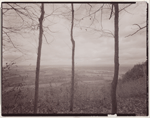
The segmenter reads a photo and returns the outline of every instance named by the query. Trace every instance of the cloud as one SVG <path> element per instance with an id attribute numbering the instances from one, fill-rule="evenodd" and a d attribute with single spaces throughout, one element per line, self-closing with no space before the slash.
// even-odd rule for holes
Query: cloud
<path id="1" fill-rule="evenodd" d="M 104 64 L 109 65 L 114 65 L 114 38 L 109 35 L 105 34 L 105 36 L 102 32 L 93 29 L 100 29 L 102 28 L 101 23 L 100 17 L 98 17 L 98 20 L 93 23 L 96 25 L 92 25 L 93 30 L 81 26 L 89 26 L 91 22 L 90 18 L 86 18 L 80 22 L 81 27 L 77 27 L 77 25 L 74 27 L 73 34 L 75 42 L 76 47 L 75 48 L 75 61 L 76 65 L 100 65 Z M 138 24 L 144 26 L 145 17 L 146 9 L 145 4 L 140 4 L 132 5 L 126 10 L 132 13 L 127 13 L 124 11 L 120 12 L 119 23 L 119 56 L 120 64 L 133 64 L 145 61 L 146 57 L 146 31 L 145 29 L 130 37 L 125 37 L 134 32 L 139 28 L 134 24 Z M 71 25 L 71 21 L 67 20 L 63 17 L 54 16 L 50 16 L 44 22 L 44 26 L 48 26 L 54 32 L 48 32 L 48 30 L 44 29 L 45 33 L 46 39 L 43 36 L 43 41 L 41 55 L 41 65 L 71 65 L 72 47 L 70 32 Z M 33 33 L 33 31 L 28 33 L 29 34 L 24 34 L 24 38 L 18 35 L 13 36 L 12 39 L 15 45 L 21 46 L 19 47 L 25 54 L 20 60 L 20 64 L 31 64 L 35 65 L 36 63 L 38 43 L 38 30 Z M 107 10 L 103 12 L 103 19 L 102 26 L 103 24 L 103 29 L 108 30 L 114 33 L 114 16 L 109 20 L 109 16 L 107 13 L 111 10 Z M 79 4 L 75 6 L 75 18 L 78 19 L 88 14 L 82 4 L 79 10 Z M 8 54 L 4 54 L 7 61 L 18 57 L 22 54 L 20 52 L 12 53 L 9 52 Z M 45 11 L 47 14 L 51 13 L 52 8 L 48 12 L 49 7 L 48 3 L 45 7 Z M 56 12 L 61 14 L 61 10 L 65 10 L 66 13 L 70 10 L 66 8 L 61 8 Z M 60 3 L 56 8 L 62 6 Z M 98 16 L 101 14 L 100 12 L 96 14 Z M 97 9 L 101 6 L 98 6 L 94 9 Z M 76 19 L 75 21 L 76 24 L 78 23 Z M 67 17 L 70 18 L 70 16 Z M 87 8 L 88 9 L 91 7 Z"/>

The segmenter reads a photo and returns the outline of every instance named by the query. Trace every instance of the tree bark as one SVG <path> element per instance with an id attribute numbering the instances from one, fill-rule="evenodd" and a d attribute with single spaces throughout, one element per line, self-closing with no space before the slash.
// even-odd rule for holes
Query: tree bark
<path id="1" fill-rule="evenodd" d="M 72 74 L 71 87 L 71 91 L 70 104 L 70 111 L 73 111 L 73 107 L 74 95 L 74 62 L 75 48 L 75 42 L 73 38 L 73 32 L 74 18 L 74 10 L 73 3 L 71 3 L 72 12 L 72 16 L 71 29 L 71 35 L 72 49 Z"/>
<path id="2" fill-rule="evenodd" d="M 39 19 L 39 41 L 38 50 L 37 59 L 36 70 L 35 85 L 35 89 L 34 104 L 34 113 L 37 113 L 38 100 L 39 86 L 39 80 L 40 66 L 40 62 L 41 54 L 42 42 L 43 30 L 43 26 L 44 12 L 45 14 L 44 9 L 44 3 L 42 3 L 41 6 L 41 15 Z"/>
<path id="3" fill-rule="evenodd" d="M 112 96 L 112 114 L 116 114 L 117 112 L 117 105 L 116 92 L 118 80 L 119 66 L 119 39 L 118 41 L 119 35 L 118 36 L 119 32 L 119 26 L 118 28 L 119 20 L 118 22 L 119 15 L 118 4 L 114 4 L 115 14 L 114 22 L 115 32 L 114 30 L 115 38 L 115 52 L 114 56 L 115 54 L 114 59 L 114 64 L 115 62 L 114 71 L 114 77 L 112 83 L 111 98 Z"/>

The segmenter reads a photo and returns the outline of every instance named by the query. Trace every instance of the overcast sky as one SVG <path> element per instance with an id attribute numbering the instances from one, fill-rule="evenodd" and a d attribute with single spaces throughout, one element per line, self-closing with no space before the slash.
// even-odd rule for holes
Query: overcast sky
<path id="1" fill-rule="evenodd" d="M 114 35 L 114 16 L 109 20 L 111 10 L 110 12 L 109 6 L 105 6 L 105 8 L 102 13 L 100 11 L 96 13 L 95 18 L 96 18 L 92 25 L 91 25 L 94 15 L 90 17 L 86 17 L 89 13 L 90 5 L 83 5 L 78 4 L 74 5 L 75 13 L 75 24 L 73 32 L 74 38 L 76 44 L 75 51 L 75 65 L 114 65 L 114 39 L 111 35 L 105 34 L 97 30 L 103 29 L 102 28 L 106 31 L 111 31 Z M 49 26 L 51 33 L 46 28 L 44 33 L 48 43 L 46 41 L 44 37 L 43 38 L 42 50 L 41 57 L 41 65 L 71 65 L 71 61 L 72 45 L 70 37 L 71 17 L 71 5 L 69 4 L 63 5 L 65 4 L 54 4 L 54 9 L 60 8 L 55 12 L 55 14 L 64 13 L 69 13 L 65 17 L 61 15 L 52 15 L 48 17 L 44 20 L 44 27 Z M 146 10 L 147 6 L 145 2 L 141 2 L 132 5 L 127 8 L 126 7 L 126 11 L 121 11 L 119 14 L 119 60 L 120 65 L 132 65 L 146 61 L 146 28 L 140 31 L 134 35 L 129 37 L 125 37 L 135 32 L 140 27 L 132 24 L 139 24 L 142 28 L 146 23 Z M 34 30 L 27 33 L 22 33 L 23 37 L 20 35 L 11 35 L 11 38 L 14 44 L 18 47 L 20 51 L 12 48 L 8 48 L 13 46 L 5 42 L 3 43 L 10 47 L 5 47 L 3 55 L 3 63 L 9 62 L 14 60 L 19 65 L 36 65 L 37 52 L 38 42 L 38 30 Z M 11 20 L 11 21 L 15 22 L 15 25 L 19 24 L 19 18 L 14 20 L 10 15 L 9 17 L 3 16 L 3 25 L 9 26 L 12 22 L 7 23 L 7 19 Z M 45 6 L 45 13 L 50 14 L 53 9 L 53 5 L 47 4 Z M 103 5 L 101 4 L 93 4 L 90 13 L 92 13 L 98 9 Z M 123 8 L 129 4 L 119 5 L 119 9 Z M 85 17 L 81 22 L 80 20 L 80 26 L 77 20 Z M 40 15 L 39 9 L 35 8 Z"/>

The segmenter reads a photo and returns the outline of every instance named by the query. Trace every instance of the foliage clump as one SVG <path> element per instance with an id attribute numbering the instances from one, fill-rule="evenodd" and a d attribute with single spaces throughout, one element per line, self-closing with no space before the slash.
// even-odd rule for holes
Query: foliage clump
<path id="1" fill-rule="evenodd" d="M 134 67 L 125 73 L 122 78 L 123 81 L 137 80 L 137 79 L 145 77 L 146 74 L 147 76 L 146 72 L 147 74 L 147 62 L 143 62 L 145 63 L 139 64 L 134 65 Z"/>

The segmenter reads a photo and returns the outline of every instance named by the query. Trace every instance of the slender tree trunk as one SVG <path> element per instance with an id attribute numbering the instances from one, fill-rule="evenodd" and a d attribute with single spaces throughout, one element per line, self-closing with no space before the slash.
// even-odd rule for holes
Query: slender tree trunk
<path id="1" fill-rule="evenodd" d="M 38 100 L 39 86 L 39 79 L 40 65 L 41 52 L 42 44 L 43 29 L 43 25 L 44 13 L 45 13 L 44 10 L 44 3 L 42 3 L 41 6 L 41 15 L 39 19 L 39 41 L 38 52 L 37 57 L 36 72 L 35 85 L 35 89 L 34 104 L 34 113 L 37 113 Z"/>
<path id="2" fill-rule="evenodd" d="M 118 37 L 119 31 L 119 26 L 118 28 L 119 20 L 118 22 L 119 15 L 118 4 L 114 4 L 115 14 L 114 22 L 115 32 L 114 30 L 115 38 L 115 49 L 114 64 L 115 62 L 114 71 L 114 77 L 112 83 L 111 95 L 112 99 L 112 114 L 118 113 L 117 112 L 117 107 L 116 92 L 118 79 L 119 67 L 119 39 L 118 41 L 119 35 Z"/>
<path id="3" fill-rule="evenodd" d="M 71 87 L 71 91 L 70 104 L 70 111 L 73 111 L 73 107 L 74 95 L 74 62 L 75 48 L 75 42 L 73 38 L 73 32 L 74 18 L 74 10 L 73 3 L 71 3 L 72 11 L 72 16 L 71 29 L 71 35 L 72 49 L 72 76 Z"/>

